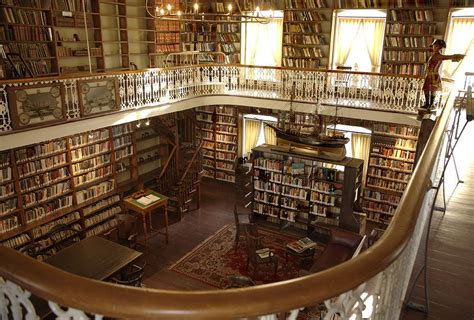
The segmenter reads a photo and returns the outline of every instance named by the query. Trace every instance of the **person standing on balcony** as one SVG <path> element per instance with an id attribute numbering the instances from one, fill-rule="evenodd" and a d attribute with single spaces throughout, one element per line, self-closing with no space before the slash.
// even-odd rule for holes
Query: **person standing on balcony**
<path id="1" fill-rule="evenodd" d="M 423 89 L 425 97 L 425 103 L 423 107 L 419 109 L 419 113 L 421 116 L 431 112 L 433 108 L 434 101 L 436 97 L 437 92 L 442 89 L 441 78 L 439 71 L 441 65 L 444 60 L 451 60 L 457 62 L 463 59 L 464 55 L 460 54 L 446 55 L 441 54 L 441 50 L 446 47 L 445 41 L 440 39 L 435 39 L 430 46 L 432 51 L 431 55 L 427 62 L 426 73 L 423 86 Z"/>

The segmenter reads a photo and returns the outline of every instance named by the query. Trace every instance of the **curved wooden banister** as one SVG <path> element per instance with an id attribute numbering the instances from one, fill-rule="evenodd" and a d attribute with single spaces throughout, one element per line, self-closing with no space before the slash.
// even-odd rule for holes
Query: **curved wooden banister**
<path id="1" fill-rule="evenodd" d="M 158 180 L 162 178 L 165 174 L 166 173 L 171 162 L 171 161 L 175 155 L 177 151 L 177 145 L 174 145 L 164 165 L 160 174 L 157 178 Z"/>
<path id="2" fill-rule="evenodd" d="M 7 85 L 25 83 L 25 82 L 42 81 L 46 82 L 49 81 L 64 80 L 81 78 L 102 77 L 106 76 L 123 75 L 143 73 L 149 71 L 162 71 L 184 69 L 208 67 L 221 67 L 225 68 L 232 67 L 239 67 L 253 69 L 289 70 L 293 70 L 302 71 L 300 68 L 282 67 L 277 67 L 257 66 L 237 64 L 228 64 L 224 65 L 220 64 L 204 64 L 206 65 L 179 66 L 163 68 L 152 68 L 124 71 L 109 71 L 97 73 L 73 73 L 65 75 L 31 78 L 24 78 L 4 80 L 0 80 L 0 85 Z M 328 69 L 312 69 L 308 68 L 303 70 L 305 72 L 321 72 L 342 73 L 374 75 L 407 78 L 414 78 L 419 79 L 424 77 L 415 75 L 381 73 L 376 73 L 352 71 Z"/>
<path id="3" fill-rule="evenodd" d="M 179 181 L 178 180 L 178 184 L 182 184 L 184 181 L 190 169 L 193 165 L 197 156 L 198 156 L 203 144 L 203 142 L 201 141 L 194 154 L 182 175 Z"/>
<path id="4" fill-rule="evenodd" d="M 442 139 L 452 108 L 452 103 L 446 107 L 434 128 L 425 150 L 416 168 L 397 209 L 391 224 L 378 242 L 357 257 L 328 270 L 307 276 L 280 282 L 242 289 L 195 291 L 177 291 L 123 287 L 78 277 L 27 257 L 11 249 L 0 247 L 0 276 L 13 282 L 41 297 L 82 310 L 114 317 L 149 319 L 155 318 L 176 319 L 227 319 L 283 312 L 303 306 L 309 306 L 338 295 L 354 288 L 370 279 L 391 265 L 405 248 L 413 233 L 428 184 L 430 175 L 435 164 Z"/>

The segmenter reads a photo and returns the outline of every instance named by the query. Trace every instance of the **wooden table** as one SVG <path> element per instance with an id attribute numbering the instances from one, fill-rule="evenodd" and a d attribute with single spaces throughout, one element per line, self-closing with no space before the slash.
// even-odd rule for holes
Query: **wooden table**
<path id="1" fill-rule="evenodd" d="M 85 239 L 65 249 L 60 251 L 55 255 L 45 260 L 44 262 L 51 265 L 74 274 L 96 280 L 105 280 L 141 256 L 142 253 L 103 238 L 97 236 L 93 236 Z"/>
<path id="2" fill-rule="evenodd" d="M 134 199 L 132 196 L 125 198 L 123 202 L 126 209 L 139 213 L 142 217 L 144 231 L 145 247 L 147 242 L 148 234 L 147 230 L 149 226 L 150 232 L 157 231 L 159 234 L 158 230 L 153 228 L 151 215 L 152 211 L 164 207 L 165 237 L 167 245 L 169 240 L 168 221 L 168 210 L 167 212 L 168 199 L 167 197 L 151 189 L 146 189 L 144 196 L 153 195 L 160 199 L 147 205 L 144 205 L 137 201 L 139 199 Z M 149 225 L 147 228 L 147 217 L 148 216 Z"/>

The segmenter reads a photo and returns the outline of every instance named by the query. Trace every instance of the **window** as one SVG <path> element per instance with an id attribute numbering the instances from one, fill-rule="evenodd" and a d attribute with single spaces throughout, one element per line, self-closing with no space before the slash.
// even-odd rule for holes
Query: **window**
<path id="1" fill-rule="evenodd" d="M 265 143 L 270 144 L 276 144 L 276 134 L 274 130 L 263 123 L 267 122 L 276 125 L 277 121 L 276 117 L 254 114 L 249 114 L 244 116 L 243 133 L 243 143 L 242 156 L 246 156 L 249 157 L 252 149 L 255 147 Z"/>
<path id="2" fill-rule="evenodd" d="M 379 72 L 381 59 L 386 13 L 378 10 L 343 10 L 336 13 L 336 30 L 333 45 L 332 65 L 334 69 L 341 66 L 350 67 L 353 71 L 374 72 Z"/>
<path id="3" fill-rule="evenodd" d="M 282 41 L 283 19 L 283 11 L 261 11 L 260 15 L 271 18 L 269 23 L 242 23 L 241 30 L 242 41 L 241 50 L 241 63 L 247 65 L 264 66 L 268 66 L 272 67 L 281 66 Z"/>
<path id="4" fill-rule="evenodd" d="M 464 83 L 464 74 L 468 71 L 472 71 L 472 66 L 474 63 L 474 8 L 470 8 L 468 9 L 461 9 L 453 11 L 451 15 L 448 31 L 447 42 L 447 46 L 445 54 L 463 54 L 467 56 L 459 63 L 448 60 L 443 63 L 442 76 L 456 80 L 456 86 L 458 89 L 463 87 Z"/>

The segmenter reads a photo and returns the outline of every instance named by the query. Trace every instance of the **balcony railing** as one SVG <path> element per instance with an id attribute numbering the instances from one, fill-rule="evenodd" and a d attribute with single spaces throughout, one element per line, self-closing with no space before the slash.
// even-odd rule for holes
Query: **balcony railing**
<path id="1" fill-rule="evenodd" d="M 326 71 L 257 67 L 234 65 L 202 65 L 162 69 L 153 69 L 114 73 L 106 73 L 83 76 L 27 79 L 8 81 L 0 81 L 0 132 L 13 131 L 12 114 L 29 113 L 33 117 L 40 117 L 38 112 L 13 109 L 19 104 L 9 92 L 14 89 L 46 87 L 57 83 L 62 90 L 63 122 L 87 117 L 83 107 L 81 110 L 81 84 L 89 81 L 110 80 L 117 85 L 115 100 L 118 104 L 114 112 L 161 105 L 197 97 L 220 95 L 282 100 L 299 102 L 308 104 L 308 111 L 313 111 L 315 106 L 339 106 L 396 112 L 415 113 L 422 102 L 422 79 L 418 77 L 327 70 Z"/>
<path id="2" fill-rule="evenodd" d="M 283 315 L 288 319 L 296 319 L 300 308 L 324 303 L 328 310 L 325 319 L 331 319 L 336 314 L 343 319 L 394 319 L 399 318 L 416 255 L 434 198 L 430 182 L 437 180 L 436 174 L 443 149 L 445 135 L 453 108 L 452 98 L 445 100 L 445 107 L 434 128 L 426 147 L 387 230 L 378 242 L 355 258 L 325 271 L 286 281 L 242 289 L 195 291 L 179 291 L 133 288 L 87 279 L 65 272 L 4 247 L 0 247 L 0 311 L 3 319 L 35 318 L 36 312 L 29 298 L 31 293 L 48 301 L 52 312 L 61 317 L 69 316 L 75 319 L 92 315 L 122 318 L 153 319 L 226 319 L 252 317 L 263 319 L 276 319 Z M 203 67 L 203 69 L 189 68 L 170 70 L 154 70 L 113 75 L 102 75 L 96 77 L 118 77 L 120 82 L 121 109 L 126 109 L 158 103 L 165 97 L 177 100 L 204 94 L 232 94 L 247 88 L 247 95 L 251 95 L 251 90 L 257 90 L 259 95 L 265 95 L 267 91 L 279 92 L 279 99 L 289 97 L 290 91 L 285 85 L 297 81 L 296 99 L 314 102 L 323 97 L 329 102 L 332 96 L 318 87 L 324 86 L 340 73 L 334 72 L 312 72 L 272 69 L 281 81 L 241 78 L 241 73 L 251 72 L 265 74 L 267 69 L 240 67 Z M 391 90 L 395 83 L 412 84 L 411 95 L 420 93 L 420 80 L 415 78 L 398 79 L 393 76 Z M 311 80 L 314 91 L 304 89 L 308 75 L 312 77 L 321 76 L 321 82 Z M 402 110 L 412 112 L 421 98 L 405 96 L 406 101 L 413 101 L 412 107 L 407 107 Z M 73 95 L 76 79 L 49 80 L 44 81 L 64 81 Z M 197 80 L 188 73 L 199 75 L 199 85 L 192 86 L 184 81 Z M 366 75 L 368 79 L 378 79 L 385 84 L 385 75 Z M 79 113 L 74 108 L 74 99 L 69 117 L 79 117 Z M 382 104 L 377 107 L 396 111 L 396 106 Z M 385 96 L 392 96 L 398 98 L 398 94 L 391 92 Z"/>

